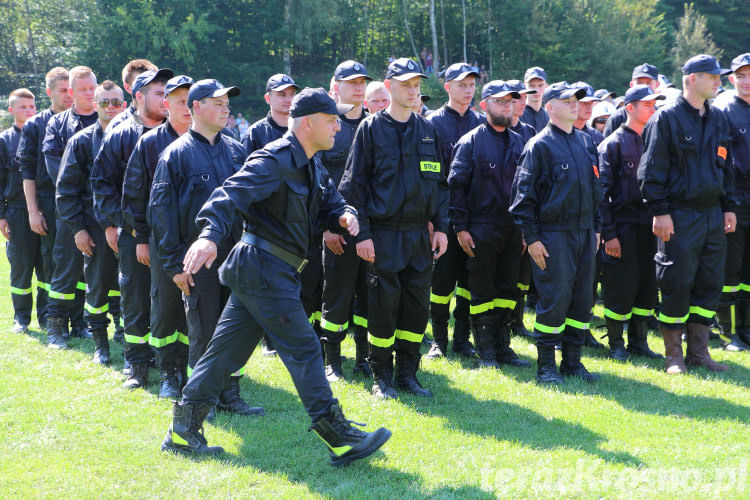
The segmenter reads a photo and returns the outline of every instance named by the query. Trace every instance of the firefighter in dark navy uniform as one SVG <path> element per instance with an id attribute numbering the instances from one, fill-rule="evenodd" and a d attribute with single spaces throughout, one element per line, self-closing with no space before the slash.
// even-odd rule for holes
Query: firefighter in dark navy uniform
<path id="1" fill-rule="evenodd" d="M 721 83 L 720 76 L 732 72 L 721 68 L 714 57 L 703 54 L 690 58 L 683 66 L 683 93 L 676 101 L 661 108 L 648 123 L 644 132 L 644 151 L 638 170 L 638 179 L 643 197 L 653 213 L 653 232 L 659 239 L 655 257 L 657 278 L 662 298 L 658 325 L 664 339 L 666 356 L 665 367 L 668 374 L 686 373 L 687 365 L 702 366 L 713 371 L 726 371 L 730 367 L 714 362 L 708 350 L 710 327 L 718 305 L 723 283 L 726 252 L 726 233 L 735 231 L 736 221 L 736 201 L 733 196 L 734 175 L 729 154 L 730 140 L 729 125 L 723 113 L 709 104 Z M 683 328 L 687 330 L 687 354 L 683 358 L 682 341 Z"/>
<path id="2" fill-rule="evenodd" d="M 487 116 L 486 122 L 462 137 L 457 144 L 448 179 L 451 195 L 450 209 L 451 221 L 459 244 L 467 256 L 468 284 L 471 295 L 470 316 L 480 366 L 497 368 L 501 364 L 520 366 L 530 366 L 529 362 L 518 358 L 510 346 L 510 319 L 516 304 L 518 276 L 522 251 L 522 237 L 509 212 L 511 188 L 518 160 L 523 148 L 523 139 L 510 129 L 514 101 L 521 96 L 505 82 L 497 80 L 487 83 L 482 89 L 480 106 Z"/>
<path id="3" fill-rule="evenodd" d="M 581 350 L 593 302 L 592 289 L 598 238 L 601 225 L 599 210 L 601 192 L 596 151 L 588 135 L 575 129 L 573 125 L 577 117 L 578 99 L 585 96 L 584 90 L 571 87 L 564 81 L 547 86 L 543 98 L 551 122 L 526 145 L 514 180 L 512 213 L 524 236 L 533 265 L 533 275 L 539 297 L 536 307 L 535 332 L 537 336 L 538 363 L 537 380 L 543 383 L 561 383 L 564 376 L 576 376 L 588 381 L 595 381 L 600 377 L 588 371 L 581 362 Z M 558 373 L 555 361 L 555 344 L 562 341 L 562 361 Z"/>
<path id="4" fill-rule="evenodd" d="M 543 94 L 548 85 L 547 75 L 544 69 L 540 67 L 532 67 L 527 69 L 524 75 L 524 83 L 529 90 L 535 90 L 537 93 L 530 94 L 527 99 L 527 103 L 520 121 L 531 125 L 538 133 L 545 127 L 549 120 L 548 114 L 544 107 L 543 100 Z"/>
<path id="5" fill-rule="evenodd" d="M 356 239 L 357 254 L 368 263 L 369 285 L 373 285 L 368 294 L 368 325 L 370 344 L 369 363 L 374 375 L 373 395 L 380 398 L 398 398 L 397 388 L 417 395 L 429 397 L 432 393 L 421 386 L 416 376 L 420 360 L 420 348 L 429 314 L 429 298 L 432 263 L 446 251 L 447 241 L 449 196 L 446 169 L 441 164 L 438 137 L 433 125 L 411 111 L 419 99 L 421 79 L 426 77 L 415 62 L 402 57 L 389 64 L 385 82 L 393 98 L 388 108 L 366 118 L 358 127 L 340 187 L 342 194 L 358 211 L 361 230 Z M 393 350 L 396 354 L 394 378 Z"/>
<path id="6" fill-rule="evenodd" d="M 272 338 L 282 361 L 288 369 L 315 431 L 329 447 L 332 465 L 343 465 L 374 453 L 390 438 L 391 432 L 384 428 L 368 433 L 355 429 L 345 417 L 338 402 L 333 398 L 320 353 L 320 344 L 301 303 L 299 273 L 304 269 L 316 226 L 357 236 L 359 227 L 355 210 L 342 199 L 316 155 L 319 150 L 332 148 L 338 126 L 338 115 L 351 110 L 351 106 L 337 105 L 323 89 L 305 89 L 296 96 L 291 109 L 290 133 L 251 155 L 240 170 L 213 193 L 198 215 L 199 238 L 186 253 L 184 270 L 190 276 L 204 266 L 214 267 L 220 243 L 231 235 L 237 219 L 243 219 L 245 232 L 219 270 L 222 281 L 232 292 L 215 333 L 183 392 L 182 402 L 175 402 L 173 420 L 163 444 L 162 449 L 214 454 L 223 451 L 218 447 L 209 447 L 201 430 L 202 422 L 232 372 L 245 364 L 264 332 Z"/>

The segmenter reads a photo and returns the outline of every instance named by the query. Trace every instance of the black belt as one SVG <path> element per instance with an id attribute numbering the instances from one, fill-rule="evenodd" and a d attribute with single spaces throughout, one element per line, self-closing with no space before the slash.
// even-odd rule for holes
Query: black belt
<path id="1" fill-rule="evenodd" d="M 280 259 L 294 268 L 299 273 L 301 273 L 308 263 L 308 259 L 303 259 L 288 251 L 252 233 L 247 232 L 243 232 L 241 239 L 242 242 L 257 247 L 266 251 L 272 255 Z"/>

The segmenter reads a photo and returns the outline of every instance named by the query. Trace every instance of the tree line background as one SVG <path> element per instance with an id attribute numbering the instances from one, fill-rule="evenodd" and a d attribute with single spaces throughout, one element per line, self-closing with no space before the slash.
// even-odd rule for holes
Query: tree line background
<path id="1" fill-rule="evenodd" d="M 262 0 L 141 0 L 134 2 L 107 0 L 0 0 L 0 99 L 6 100 L 11 89 L 26 85 L 39 96 L 38 108 L 48 105 L 42 84 L 45 71 L 58 64 L 67 67 L 82 64 L 92 67 L 101 81 L 107 78 L 120 82 L 120 69 L 131 58 L 142 57 L 198 79 L 210 77 L 242 88 L 242 95 L 232 101 L 233 110 L 252 118 L 261 116 L 267 109 L 262 97 L 268 75 L 286 71 L 302 86 L 327 86 L 337 62 L 350 58 L 364 62 L 375 79 L 384 76 L 389 56 L 417 58 L 423 47 L 432 52 L 436 67 L 464 60 L 484 66 L 492 79 L 522 78 L 524 69 L 534 64 L 545 68 L 551 80 L 586 80 L 596 88 L 604 87 L 623 93 L 634 65 L 644 62 L 655 64 L 661 72 L 675 78 L 684 59 L 703 51 L 719 56 L 725 67 L 734 56 L 750 50 L 750 11 L 747 0 L 702 0 L 686 5 L 683 0 L 343 0 L 284 0 L 273 2 Z M 424 92 L 442 102 L 445 96 L 434 76 L 424 84 Z"/>

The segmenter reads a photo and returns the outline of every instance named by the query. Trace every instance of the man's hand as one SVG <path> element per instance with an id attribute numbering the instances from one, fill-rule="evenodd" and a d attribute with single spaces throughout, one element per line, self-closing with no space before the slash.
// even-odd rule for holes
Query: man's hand
<path id="1" fill-rule="evenodd" d="M 605 242 L 605 253 L 610 256 L 616 258 L 621 258 L 621 248 L 619 240 L 617 237 L 612 239 Z"/>
<path id="2" fill-rule="evenodd" d="M 431 243 L 431 247 L 433 255 L 433 259 L 436 261 L 446 252 L 448 243 L 447 237 L 446 233 L 439 231 L 435 231 L 432 236 Z"/>
<path id="3" fill-rule="evenodd" d="M 430 221 L 427 222 L 429 236 L 429 240 L 432 241 L 434 229 L 434 226 L 432 222 Z"/>
<path id="4" fill-rule="evenodd" d="M 0 219 L 0 231 L 4 237 L 8 240 L 10 239 L 10 230 L 9 225 L 6 219 L 2 218 L 4 219 Z"/>
<path id="5" fill-rule="evenodd" d="M 107 243 L 112 250 L 116 253 L 118 252 L 118 247 L 117 238 L 118 228 L 114 226 L 110 226 L 105 229 L 105 235 Z"/>
<path id="6" fill-rule="evenodd" d="M 137 261 L 142 265 L 150 267 L 150 249 L 148 243 L 142 243 L 136 245 L 136 253 Z"/>
<path id="7" fill-rule="evenodd" d="M 546 262 L 545 258 L 550 256 L 549 255 L 544 245 L 541 241 L 538 240 L 528 246 L 528 250 L 529 254 L 536 265 L 542 270 L 546 270 Z"/>
<path id="8" fill-rule="evenodd" d="M 466 254 L 471 257 L 475 257 L 473 250 L 475 247 L 472 237 L 469 231 L 464 230 L 457 233 L 457 239 L 461 247 Z"/>
<path id="9" fill-rule="evenodd" d="M 374 264 L 375 259 L 375 255 L 374 244 L 372 239 L 368 239 L 363 241 L 356 244 L 356 248 L 357 254 L 361 259 Z"/>
<path id="10" fill-rule="evenodd" d="M 326 246 L 333 254 L 338 255 L 342 255 L 344 251 L 343 245 L 346 245 L 346 239 L 341 235 L 336 234 L 326 230 L 323 234 L 323 238 Z"/>
<path id="11" fill-rule="evenodd" d="M 351 236 L 356 237 L 359 232 L 359 226 L 357 216 L 349 212 L 345 212 L 342 216 L 339 217 L 339 224 L 342 228 L 346 229 Z"/>
<path id="12" fill-rule="evenodd" d="M 730 233 L 735 231 L 737 221 L 735 212 L 724 212 L 724 221 L 725 233 Z"/>
<path id="13" fill-rule="evenodd" d="M 74 239 L 76 247 L 80 251 L 86 256 L 91 257 L 93 254 L 95 243 L 86 229 L 81 229 L 74 235 Z"/>
<path id="14" fill-rule="evenodd" d="M 653 234 L 660 238 L 665 242 L 669 240 L 674 233 L 674 227 L 671 215 L 665 214 L 666 215 L 654 216 L 653 219 L 653 223 L 652 228 Z"/>
<path id="15" fill-rule="evenodd" d="M 35 212 L 29 212 L 29 222 L 31 230 L 36 233 L 42 236 L 47 236 L 47 227 L 45 219 L 43 214 L 40 210 Z"/>
<path id="16" fill-rule="evenodd" d="M 599 249 L 602 241 L 601 240 L 601 233 L 595 233 L 596 240 L 596 244 L 595 253 L 598 252 Z"/>
<path id="17" fill-rule="evenodd" d="M 183 261 L 183 271 L 189 275 L 195 274 L 205 265 L 207 269 L 210 269 L 212 264 L 216 260 L 218 252 L 216 243 L 206 238 L 199 238 L 191 245 L 187 252 Z M 191 276 L 188 276 L 191 286 L 193 285 Z"/>
<path id="18" fill-rule="evenodd" d="M 195 286 L 191 274 L 184 272 L 183 273 L 177 274 L 173 276 L 173 281 L 176 285 L 186 296 L 190 296 L 190 286 Z"/>

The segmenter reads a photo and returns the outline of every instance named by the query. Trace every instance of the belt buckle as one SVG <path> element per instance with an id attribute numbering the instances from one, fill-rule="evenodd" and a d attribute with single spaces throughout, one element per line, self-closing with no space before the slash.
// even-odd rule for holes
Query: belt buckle
<path id="1" fill-rule="evenodd" d="M 299 266 L 297 267 L 296 271 L 299 273 L 301 273 L 309 262 L 308 259 L 303 259 Z"/>

